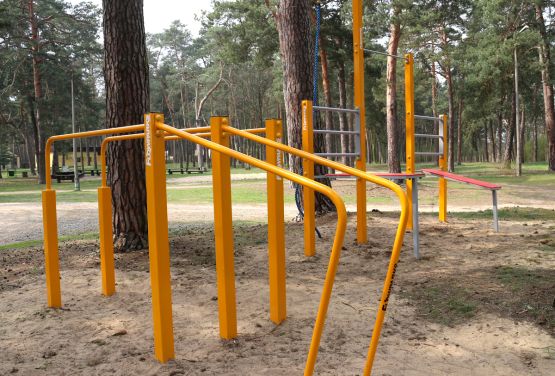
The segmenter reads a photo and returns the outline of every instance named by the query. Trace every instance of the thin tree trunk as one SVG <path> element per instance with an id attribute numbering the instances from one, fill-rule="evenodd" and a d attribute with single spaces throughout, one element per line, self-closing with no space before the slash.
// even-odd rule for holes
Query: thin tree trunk
<path id="1" fill-rule="evenodd" d="M 106 104 L 106 127 L 110 128 L 143 123 L 143 115 L 149 111 L 149 80 L 142 0 L 130 1 L 103 0 Z M 114 241 L 115 249 L 121 251 L 147 247 L 147 223 L 144 148 L 142 139 L 111 144 L 108 156 L 108 178 L 112 191 Z"/>
<path id="2" fill-rule="evenodd" d="M 539 27 L 542 40 L 539 51 L 539 56 L 540 64 L 542 68 L 541 72 L 543 91 L 544 104 L 545 122 L 548 144 L 548 169 L 553 172 L 555 172 L 555 113 L 553 91 L 553 86 L 551 82 L 551 78 L 550 66 L 551 62 L 550 57 L 550 46 L 543 16 L 543 7 L 539 4 L 535 5 L 537 23 Z"/>
<path id="3" fill-rule="evenodd" d="M 497 154 L 496 159 L 499 164 L 502 160 L 502 152 L 503 148 L 502 141 L 503 121 L 502 112 L 498 112 L 497 136 L 498 141 L 497 144 Z"/>
<path id="4" fill-rule="evenodd" d="M 493 162 L 497 161 L 496 160 L 496 145 L 494 127 L 495 129 L 494 121 L 492 120 L 491 119 L 489 128 L 490 132 L 490 138 L 492 147 L 491 160 Z"/>
<path id="5" fill-rule="evenodd" d="M 397 59 L 390 55 L 397 55 L 399 41 L 401 33 L 398 17 L 400 13 L 400 7 L 394 7 L 393 21 L 390 26 L 390 34 L 387 52 L 390 56 L 387 57 L 387 80 L 386 103 L 386 117 L 387 129 L 388 151 L 388 172 L 397 173 L 401 172 L 400 165 L 399 140 L 398 132 L 397 109 L 396 71 L 397 63 Z"/>
<path id="6" fill-rule="evenodd" d="M 525 107 L 523 104 L 521 111 L 519 130 L 520 144 L 520 162 L 523 164 L 525 160 L 524 154 L 525 146 Z"/>
<path id="7" fill-rule="evenodd" d="M 337 62 L 337 78 L 338 82 L 339 104 L 339 108 L 346 108 L 347 104 L 346 84 L 345 65 L 343 59 L 339 58 Z M 342 131 L 348 131 L 347 114 L 343 112 L 339 114 L 339 129 Z M 340 138 L 341 144 L 341 150 L 344 152 L 350 151 L 349 146 L 349 135 L 345 134 L 341 134 Z M 346 165 L 350 162 L 347 156 L 343 156 L 341 162 Z M 340 38 L 335 38 L 335 43 L 337 49 L 341 46 L 341 42 Z"/>
<path id="8" fill-rule="evenodd" d="M 489 158 L 488 141 L 488 122 L 486 121 L 484 128 L 484 158 L 486 162 L 489 162 Z"/>
<path id="9" fill-rule="evenodd" d="M 511 167 L 511 162 L 513 158 L 513 142 L 515 133 L 516 111 L 516 107 L 515 96 L 513 92 L 512 96 L 511 107 L 511 113 L 507 129 L 507 133 L 505 149 L 504 156 L 503 161 L 504 159 L 504 167 L 508 169 Z"/>
<path id="10" fill-rule="evenodd" d="M 458 111 L 457 128 L 457 165 L 461 165 L 462 163 L 462 118 L 464 102 L 462 95 L 459 101 Z M 486 129 L 486 140 L 487 138 L 487 127 Z"/>
<path id="11" fill-rule="evenodd" d="M 319 56 L 321 65 L 322 73 L 322 84 L 323 88 L 325 105 L 328 107 L 332 107 L 332 101 L 328 66 L 328 62 L 327 53 L 325 49 L 324 40 L 320 32 L 319 39 Z M 324 112 L 325 130 L 333 130 L 333 114 L 330 112 Z M 326 152 L 333 152 L 332 141 L 332 135 L 329 133 L 325 133 L 325 146 Z"/>

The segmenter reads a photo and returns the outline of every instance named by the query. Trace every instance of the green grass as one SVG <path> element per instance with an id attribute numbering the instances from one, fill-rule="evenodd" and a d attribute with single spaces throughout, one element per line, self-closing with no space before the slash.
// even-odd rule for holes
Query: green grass
<path id="1" fill-rule="evenodd" d="M 4 250 L 13 249 L 19 249 L 35 247 L 41 247 L 43 243 L 43 240 L 30 240 L 26 241 L 18 242 L 2 245 L 0 245 L 0 251 Z M 71 241 L 80 240 L 94 240 L 98 239 L 99 234 L 95 232 L 90 232 L 86 233 L 71 235 L 59 236 L 59 242 Z"/>
<path id="2" fill-rule="evenodd" d="M 504 208 L 498 210 L 498 215 L 500 220 L 515 221 L 530 221 L 534 220 L 541 221 L 555 221 L 555 210 L 536 208 L 531 208 L 515 207 L 513 208 Z M 491 208 L 486 210 L 483 210 L 471 212 L 449 212 L 448 215 L 460 219 L 492 219 L 493 216 Z M 437 216 L 437 213 L 421 213 L 421 215 L 430 216 Z"/>
<path id="3" fill-rule="evenodd" d="M 461 323 L 475 315 L 479 302 L 473 300 L 470 292 L 463 288 L 449 283 L 439 283 L 434 286 L 422 286 L 411 290 L 408 294 L 411 299 L 416 303 L 418 313 L 431 322 L 433 322 L 448 326 L 453 326 Z"/>

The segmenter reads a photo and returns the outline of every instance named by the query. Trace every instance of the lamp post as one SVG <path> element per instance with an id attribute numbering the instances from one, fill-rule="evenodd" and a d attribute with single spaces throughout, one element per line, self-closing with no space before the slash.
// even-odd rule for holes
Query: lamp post
<path id="1" fill-rule="evenodd" d="M 77 146 L 77 139 L 73 137 L 73 154 L 74 174 L 74 178 L 75 190 L 78 191 L 80 190 L 80 186 L 79 175 L 77 165 L 77 154 L 76 150 Z M 73 72 L 72 70 L 71 79 L 71 104 L 72 126 L 72 133 L 76 133 L 75 124 L 74 98 L 74 87 Z"/>

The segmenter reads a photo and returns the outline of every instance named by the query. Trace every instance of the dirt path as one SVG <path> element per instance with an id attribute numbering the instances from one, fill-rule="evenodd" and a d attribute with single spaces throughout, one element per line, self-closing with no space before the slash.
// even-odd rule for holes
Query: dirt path
<path id="1" fill-rule="evenodd" d="M 239 337 L 231 341 L 219 340 L 212 228 L 202 224 L 188 227 L 171 240 L 172 282 L 176 359 L 162 366 L 154 360 L 147 251 L 116 255 L 117 294 L 109 298 L 100 296 L 98 243 L 94 241 L 73 241 L 60 246 L 64 310 L 46 309 L 41 248 L 3 251 L 0 273 L 0 356 L 0 374 L 49 375 L 138 375 L 300 375 L 304 366 L 335 225 L 333 215 L 317 220 L 324 239 L 318 242 L 316 256 L 307 260 L 302 254 L 302 225 L 287 225 L 287 320 L 277 327 L 268 320 L 266 225 L 237 224 L 235 240 L 235 257 Z M 492 233 L 486 220 L 453 220 L 447 225 L 441 225 L 428 216 L 422 222 L 422 261 L 413 259 L 410 237 L 405 242 L 374 368 L 374 375 L 472 375 L 495 376 L 552 375 L 555 368 L 555 314 L 551 305 L 555 296 L 555 225 L 547 222 L 505 223 L 500 233 Z M 316 367 L 317 375 L 359 375 L 363 367 L 395 228 L 394 215 L 373 214 L 368 217 L 372 235 L 368 245 L 356 245 L 354 217 L 350 217 L 347 235 Z"/>

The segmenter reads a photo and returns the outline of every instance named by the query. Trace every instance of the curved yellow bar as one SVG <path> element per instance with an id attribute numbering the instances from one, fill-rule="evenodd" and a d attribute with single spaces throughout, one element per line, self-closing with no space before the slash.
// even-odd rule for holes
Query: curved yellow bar
<path id="1" fill-rule="evenodd" d="M 405 193 L 400 186 L 388 180 L 330 160 L 300 150 L 286 145 L 269 140 L 229 126 L 224 126 L 223 130 L 232 134 L 239 135 L 256 142 L 262 143 L 281 150 L 312 161 L 318 164 L 326 166 L 352 175 L 392 190 L 397 196 L 400 202 L 401 210 L 400 218 L 390 259 L 380 303 L 368 352 L 364 375 L 369 375 L 371 370 L 377 347 L 385 314 L 402 245 L 407 224 L 408 214 L 408 201 Z M 316 359 L 321 336 L 321 328 L 315 325 L 312 341 L 305 369 L 305 375 L 312 375 Z"/>
<path id="2" fill-rule="evenodd" d="M 144 133 L 137 134 L 106 137 L 103 141 L 102 140 L 100 153 L 101 169 L 101 187 L 107 187 L 107 175 L 106 158 L 106 154 L 107 144 L 111 142 L 138 139 L 144 138 Z"/>
<path id="3" fill-rule="evenodd" d="M 52 143 L 56 141 L 72 139 L 77 138 L 82 138 L 98 136 L 111 134 L 115 134 L 135 132 L 144 130 L 144 124 L 140 124 L 138 125 L 133 125 L 122 127 L 97 130 L 59 135 L 53 136 L 48 139 L 45 146 L 45 165 L 46 185 L 46 189 L 49 190 L 51 189 L 51 178 L 50 155 L 51 147 Z"/>
<path id="4" fill-rule="evenodd" d="M 166 132 L 176 135 L 203 146 L 222 153 L 241 161 L 270 172 L 297 183 L 311 188 L 329 197 L 336 207 L 338 218 L 335 236 L 329 261 L 314 329 L 313 337 L 309 354 L 309 360 L 312 359 L 309 371 L 305 370 L 305 374 L 312 374 L 312 372 L 320 340 L 324 325 L 340 255 L 346 229 L 347 215 L 344 203 L 341 197 L 333 190 L 329 187 L 325 185 L 262 161 L 215 143 L 173 128 L 165 124 L 158 127 Z M 271 142 L 271 146 L 276 147 L 274 144 L 283 145 L 279 143 Z M 235 129 L 230 127 L 225 127 L 227 131 Z M 255 137 L 265 140 L 267 139 L 252 135 Z M 307 370 L 310 364 L 307 361 Z M 243 133 L 251 135 L 247 131 Z M 404 234 L 404 228 L 401 233 Z"/>

